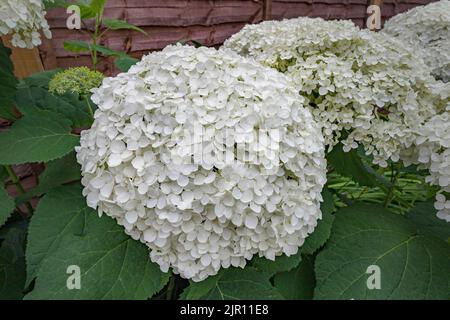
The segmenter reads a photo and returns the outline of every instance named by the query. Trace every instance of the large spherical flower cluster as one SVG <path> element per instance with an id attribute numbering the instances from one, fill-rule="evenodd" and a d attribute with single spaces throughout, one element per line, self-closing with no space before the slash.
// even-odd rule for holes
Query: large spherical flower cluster
<path id="1" fill-rule="evenodd" d="M 415 51 L 421 55 L 429 67 L 431 67 L 435 77 L 446 82 L 450 81 L 450 1 L 446 0 L 443 0 L 423 6 L 419 6 L 400 14 L 396 15 L 386 22 L 382 31 L 393 36 L 397 37 L 412 47 Z"/>
<path id="2" fill-rule="evenodd" d="M 93 88 L 96 88 L 100 86 L 104 77 L 104 75 L 100 72 L 91 70 L 86 67 L 75 67 L 56 73 L 52 78 L 49 83 L 49 92 L 55 94 L 62 95 L 66 93 L 76 93 L 83 97 L 88 96 L 92 93 L 89 91 Z"/>
<path id="3" fill-rule="evenodd" d="M 16 47 L 25 48 L 32 48 L 41 44 L 41 39 L 40 30 L 47 38 L 51 39 L 51 33 L 47 22 L 45 18 L 45 14 L 44 5 L 42 0 L 2 0 L 0 3 L 0 35 L 6 35 L 12 33 L 11 44 Z"/>
<path id="4" fill-rule="evenodd" d="M 310 112 L 302 106 L 302 100 L 287 77 L 250 59 L 243 58 L 230 50 L 220 50 L 177 45 L 146 56 L 126 73 L 104 80 L 101 87 L 93 90 L 92 100 L 99 105 L 92 128 L 81 133 L 81 145 L 77 149 L 77 158 L 82 167 L 82 181 L 88 205 L 116 219 L 134 239 L 138 239 L 150 247 L 150 257 L 166 272 L 170 267 L 183 277 L 199 281 L 229 266 L 243 266 L 254 254 L 272 259 L 283 253 L 290 255 L 295 254 L 306 238 L 314 229 L 320 216 L 321 191 L 326 179 L 323 137 Z M 245 153 L 232 153 L 236 146 L 242 146 L 243 142 L 248 142 Z M 223 149 L 232 150 L 231 157 L 223 157 Z"/>
<path id="5" fill-rule="evenodd" d="M 225 42 L 225 47 L 230 48 L 245 56 L 250 56 L 265 65 L 270 66 L 289 75 L 296 84 L 299 91 L 306 100 L 316 120 L 321 126 L 327 145 L 331 148 L 341 140 L 346 151 L 356 147 L 360 144 L 364 145 L 366 152 L 373 155 L 375 165 L 386 166 L 389 160 L 397 161 L 404 157 L 406 162 L 419 163 L 431 171 L 430 182 L 439 184 L 443 189 L 449 184 L 445 178 L 439 179 L 435 176 L 444 173 L 448 176 L 448 166 L 445 161 L 440 162 L 446 153 L 446 147 L 442 140 L 431 138 L 424 139 L 425 132 L 432 131 L 440 138 L 443 130 L 435 126 L 437 122 L 430 120 L 446 113 L 449 102 L 449 86 L 434 79 L 425 63 L 408 48 L 398 44 L 398 40 L 388 35 L 362 30 L 349 21 L 325 21 L 321 19 L 299 18 L 278 22 L 272 21 L 246 26 L 238 33 Z M 418 156 L 427 150 L 429 156 L 427 162 L 424 156 Z M 448 123 L 443 126 L 448 128 Z"/>

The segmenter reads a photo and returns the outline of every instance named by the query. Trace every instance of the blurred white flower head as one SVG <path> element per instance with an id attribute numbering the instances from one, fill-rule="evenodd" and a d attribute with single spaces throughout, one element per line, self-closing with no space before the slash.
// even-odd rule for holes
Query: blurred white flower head
<path id="1" fill-rule="evenodd" d="M 383 167 L 387 166 L 389 159 L 395 162 L 402 160 L 407 164 L 419 164 L 419 168 L 427 169 L 430 174 L 428 181 L 441 187 L 444 192 L 449 192 L 450 159 L 448 154 L 449 134 L 448 110 L 450 103 L 450 85 L 435 80 L 425 62 L 406 45 L 399 44 L 399 40 L 386 34 L 361 30 L 350 21 L 328 21 L 318 18 L 299 18 L 281 21 L 269 21 L 254 25 L 248 25 L 225 42 L 224 47 L 232 49 L 244 56 L 254 58 L 261 63 L 274 68 L 290 76 L 321 128 L 329 150 L 341 141 L 345 152 L 362 144 L 367 153 L 373 157 L 373 162 Z M 448 210 L 439 212 L 440 217 L 449 219 Z"/>
<path id="2" fill-rule="evenodd" d="M 253 60 L 241 57 L 232 51 L 176 45 L 148 55 L 126 73 L 104 80 L 101 87 L 93 90 L 92 99 L 98 106 L 92 128 L 82 132 L 80 146 L 76 148 L 78 161 L 82 167 L 84 191 L 89 206 L 116 219 L 134 239 L 139 240 L 149 246 L 151 259 L 165 271 L 172 267 L 174 272 L 195 281 L 200 281 L 224 268 L 235 266 L 243 267 L 255 254 L 273 260 L 281 254 L 294 255 L 320 219 L 321 191 L 326 179 L 326 162 L 324 158 L 324 139 L 309 110 L 303 106 L 303 99 L 288 78 L 275 70 L 262 66 Z M 227 162 L 216 156 L 228 147 L 232 147 L 249 138 L 250 150 L 258 151 L 258 157 L 248 160 L 233 156 L 233 161 Z M 207 161 L 202 157 L 196 160 L 190 150 L 192 139 L 212 156 Z M 262 132 L 268 140 L 263 143 L 250 143 Z M 269 138 L 277 143 L 268 143 Z"/>
<path id="3" fill-rule="evenodd" d="M 420 55 L 431 69 L 436 78 L 446 82 L 450 81 L 450 0 L 442 0 L 440 1 L 431 3 L 424 6 L 418 6 L 403 13 L 397 15 L 388 20 L 385 24 L 382 32 L 397 37 L 410 46 Z"/>
<path id="4" fill-rule="evenodd" d="M 41 31 L 49 40 L 51 37 L 51 33 L 47 22 L 45 18 L 45 8 L 42 0 L 2 0 L 0 3 L 0 35 L 12 34 L 11 43 L 13 46 L 21 48 L 32 48 L 41 44 Z"/>

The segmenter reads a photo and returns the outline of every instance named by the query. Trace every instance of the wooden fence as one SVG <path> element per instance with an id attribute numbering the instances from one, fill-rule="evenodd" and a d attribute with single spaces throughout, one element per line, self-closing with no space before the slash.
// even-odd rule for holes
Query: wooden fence
<path id="1" fill-rule="evenodd" d="M 367 0 L 109 0 L 105 13 L 107 17 L 112 18 L 124 19 L 131 23 L 136 24 L 147 32 L 148 36 L 135 31 L 113 31 L 109 33 L 103 44 L 117 50 L 124 50 L 136 57 L 148 52 L 161 49 L 167 45 L 181 40 L 192 39 L 209 46 L 217 46 L 248 23 L 257 23 L 265 19 L 279 19 L 303 16 L 320 17 L 327 19 L 350 19 L 363 28 L 366 17 L 366 10 L 371 1 Z M 63 42 L 70 39 L 77 40 L 87 40 L 87 36 L 66 28 L 66 21 L 67 15 L 63 9 L 53 9 L 48 12 L 47 17 L 53 33 L 53 39 L 44 43 L 40 48 L 40 52 L 44 67 L 47 69 L 80 65 L 89 65 L 90 60 L 88 55 L 81 55 L 77 56 L 63 49 Z M 433 1 L 427 0 L 384 0 L 382 7 L 383 20 L 418 5 L 422 5 Z M 104 60 L 98 68 L 107 73 L 115 72 L 112 61 Z"/>

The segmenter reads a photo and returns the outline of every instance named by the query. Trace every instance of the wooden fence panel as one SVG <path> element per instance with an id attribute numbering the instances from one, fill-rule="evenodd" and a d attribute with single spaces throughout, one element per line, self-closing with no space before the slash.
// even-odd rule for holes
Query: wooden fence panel
<path id="1" fill-rule="evenodd" d="M 147 32 L 149 36 L 133 31 L 126 30 L 109 32 L 103 44 L 117 50 L 125 50 L 133 56 L 138 57 L 148 52 L 161 49 L 180 40 L 192 39 L 209 46 L 218 46 L 226 39 L 241 29 L 247 23 L 257 23 L 265 19 L 279 19 L 303 16 L 320 17 L 327 19 L 350 19 L 363 28 L 367 17 L 366 10 L 372 0 L 109 0 L 105 13 L 106 17 L 124 19 L 139 26 Z M 71 39 L 76 40 L 88 40 L 85 35 L 67 29 L 65 25 L 67 16 L 63 9 L 53 9 L 48 12 L 47 16 L 53 35 L 51 42 L 41 49 L 45 67 L 52 66 L 64 67 L 89 64 L 89 57 L 85 53 L 78 56 L 64 50 L 63 45 L 64 41 Z M 433 2 L 429 0 L 384 0 L 382 8 L 382 20 L 409 9 L 415 6 Z M 100 63 L 99 69 L 107 73 L 115 73 L 114 65 L 109 59 Z"/>

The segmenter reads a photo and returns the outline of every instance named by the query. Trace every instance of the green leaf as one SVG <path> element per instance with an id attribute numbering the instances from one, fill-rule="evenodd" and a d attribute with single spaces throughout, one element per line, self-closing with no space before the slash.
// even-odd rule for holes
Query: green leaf
<path id="1" fill-rule="evenodd" d="M 333 196 L 328 189 L 324 189 L 322 193 L 323 201 L 321 205 L 322 219 L 318 221 L 318 224 L 312 234 L 311 234 L 306 238 L 305 242 L 301 248 L 301 252 L 305 254 L 312 254 L 322 247 L 326 242 L 330 236 L 331 232 L 332 225 L 334 220 L 334 215 L 332 214 L 334 210 Z"/>
<path id="2" fill-rule="evenodd" d="M 70 40 L 64 42 L 64 47 L 67 51 L 76 52 L 74 53 L 85 52 L 89 52 L 95 49 L 98 52 L 106 56 L 113 56 L 117 57 L 126 56 L 126 54 L 125 53 L 121 51 L 117 51 L 101 45 L 97 45 L 77 40 Z"/>
<path id="3" fill-rule="evenodd" d="M 8 176 L 8 173 L 7 172 L 3 166 L 0 166 L 0 185 L 2 185 L 3 187 L 4 181 Z"/>
<path id="4" fill-rule="evenodd" d="M 344 152 L 341 143 L 340 143 L 333 148 L 333 149 L 327 156 L 328 163 L 336 170 L 336 172 L 344 176 L 352 178 L 356 182 L 363 186 L 375 187 L 379 185 L 389 183 L 383 178 L 381 178 L 381 175 L 377 175 L 373 169 L 365 164 L 361 159 L 356 149 L 353 149 L 348 152 Z M 383 179 L 383 181 L 378 181 L 378 179 Z"/>
<path id="5" fill-rule="evenodd" d="M 35 73 L 22 80 L 22 82 L 21 86 L 35 87 L 39 87 L 44 88 L 48 90 L 49 86 L 48 85 L 50 81 L 55 75 L 63 70 L 64 69 L 58 68 L 56 69 L 40 72 Z"/>
<path id="6" fill-rule="evenodd" d="M 75 234 L 82 234 L 85 219 L 89 215 L 95 215 L 94 210 L 88 208 L 81 194 L 81 187 L 77 184 L 73 184 L 55 189 L 50 192 L 40 200 L 35 212 L 31 219 L 26 253 L 27 263 L 27 285 L 38 275 L 44 261 L 55 252 L 63 238 Z"/>
<path id="7" fill-rule="evenodd" d="M 290 271 L 276 274 L 274 278 L 274 285 L 284 298 L 290 300 L 311 300 L 313 296 L 315 284 L 315 277 L 312 257 L 305 256 L 298 267 Z"/>
<path id="8" fill-rule="evenodd" d="M 63 95 L 53 95 L 44 86 L 42 81 L 41 86 L 37 86 L 31 83 L 37 82 L 38 78 L 32 79 L 28 78 L 19 85 L 16 97 L 16 104 L 21 113 L 27 116 L 39 116 L 42 111 L 48 111 L 53 113 L 60 118 L 66 118 L 72 122 L 72 126 L 78 128 L 89 127 L 93 123 L 85 101 L 79 99 L 77 94 L 68 93 Z"/>
<path id="9" fill-rule="evenodd" d="M 142 33 L 146 35 L 148 35 L 145 31 L 133 24 L 131 24 L 123 20 L 113 19 L 103 19 L 102 24 L 106 27 L 112 30 L 119 30 L 123 29 L 134 30 Z"/>
<path id="10" fill-rule="evenodd" d="M 11 214 L 14 210 L 15 206 L 14 200 L 11 198 L 3 187 L 2 182 L 0 185 L 0 227 L 5 223 Z"/>
<path id="11" fill-rule="evenodd" d="M 35 289 L 25 297 L 29 299 L 147 299 L 164 287 L 169 277 L 169 273 L 163 274 L 157 265 L 150 261 L 148 249 L 145 245 L 131 238 L 124 233 L 123 227 L 119 226 L 116 221 L 106 216 L 99 218 L 95 211 L 87 207 L 79 184 L 74 184 L 55 189 L 44 196 L 31 220 L 27 253 L 28 283 L 36 276 Z M 81 289 L 68 289 L 66 284 L 68 279 L 67 268 L 73 265 L 80 267 L 81 279 Z"/>
<path id="12" fill-rule="evenodd" d="M 248 300 L 252 299 L 259 300 L 267 300 L 282 299 L 281 295 L 272 285 L 269 280 L 269 277 L 266 273 L 260 272 L 256 269 L 251 267 L 246 267 L 245 269 L 231 268 L 222 270 L 215 276 L 209 278 L 202 282 L 192 282 L 190 286 L 186 288 L 181 297 L 185 299 L 229 300 Z"/>
<path id="13" fill-rule="evenodd" d="M 300 251 L 296 254 L 288 257 L 284 254 L 276 257 L 274 261 L 269 260 L 263 257 L 257 257 L 252 259 L 251 265 L 261 271 L 266 273 L 270 276 L 274 275 L 274 274 L 279 272 L 288 271 L 298 266 L 301 260 L 301 255 Z"/>
<path id="14" fill-rule="evenodd" d="M 124 52 L 111 49 L 107 47 L 99 45 L 92 45 L 92 48 L 95 48 L 97 51 L 105 56 L 109 56 L 120 57 L 126 55 Z"/>
<path id="15" fill-rule="evenodd" d="M 72 152 L 62 158 L 51 161 L 46 164 L 46 169 L 40 174 L 38 179 L 39 183 L 36 187 L 27 192 L 27 193 L 16 198 L 16 204 L 21 204 L 36 196 L 40 196 L 52 189 L 61 185 L 79 180 L 81 177 L 81 169 L 76 159 L 75 152 Z"/>
<path id="16" fill-rule="evenodd" d="M 196 282 L 190 281 L 190 285 L 186 288 L 184 290 L 180 296 L 180 300 L 199 300 L 213 290 L 217 284 L 218 279 L 219 275 L 215 276 L 209 277 L 202 281 Z M 224 271 L 220 271 L 219 274 L 222 272 Z"/>
<path id="17" fill-rule="evenodd" d="M 10 58 L 11 50 L 5 47 L 0 40 L 0 93 L 1 91 L 0 100 L 0 118 L 6 119 L 12 121 L 16 119 L 16 117 L 13 111 L 13 101 L 15 94 L 18 81 L 15 76 L 13 70 L 13 66 L 12 62 Z"/>
<path id="18" fill-rule="evenodd" d="M 72 151 L 79 141 L 79 137 L 70 133 L 70 121 L 61 118 L 47 112 L 42 112 L 41 116 L 26 116 L 16 121 L 12 127 L 4 133 L 0 134 L 0 163 L 3 164 L 20 164 L 30 162 L 44 162 L 59 158 Z"/>
<path id="19" fill-rule="evenodd" d="M 89 52 L 94 49 L 98 52 L 105 56 L 112 57 L 116 58 L 114 62 L 118 69 L 124 72 L 128 71 L 131 66 L 140 61 L 128 55 L 124 52 L 111 49 L 107 47 L 99 45 L 90 44 L 83 41 L 74 40 L 64 41 L 64 48 L 69 51 L 77 53 L 82 52 Z"/>
<path id="20" fill-rule="evenodd" d="M 65 50 L 76 53 L 84 52 L 88 52 L 91 51 L 92 47 L 92 45 L 84 41 L 76 40 L 71 40 L 67 41 L 64 41 L 63 46 Z"/>
<path id="21" fill-rule="evenodd" d="M 26 223 L 20 222 L 7 225 L 0 230 L 0 239 L 2 239 L 0 250 L 0 300 L 13 300 L 22 299 L 24 295 L 23 293 L 26 275 L 24 249 L 26 233 Z"/>
<path id="22" fill-rule="evenodd" d="M 79 6 L 80 8 L 80 12 L 82 20 L 83 19 L 88 19 L 96 17 L 98 15 L 100 15 L 103 10 L 106 0 L 78 0 L 75 4 Z"/>
<path id="23" fill-rule="evenodd" d="M 124 72 L 127 72 L 131 66 L 132 66 L 138 62 L 139 62 L 139 60 L 134 58 L 127 55 L 123 55 L 125 56 L 118 57 L 114 62 L 116 67 L 120 70 Z"/>
<path id="24" fill-rule="evenodd" d="M 332 234 L 326 246 L 317 256 L 315 263 L 315 268 L 317 283 L 315 294 L 315 299 L 449 299 L 450 246 L 437 238 L 421 235 L 417 230 L 414 224 L 410 223 L 405 217 L 391 213 L 381 206 L 362 204 L 358 204 L 345 208 L 337 212 Z M 368 266 L 379 266 L 381 283 L 381 289 L 369 289 L 367 283 L 372 281 L 371 276 L 377 275 L 368 270 Z"/>
<path id="25" fill-rule="evenodd" d="M 57 8 L 61 7 L 64 8 L 65 8 L 71 5 L 72 3 L 62 0 L 44 0 L 43 2 L 46 9 Z"/>
<path id="26" fill-rule="evenodd" d="M 410 210 L 406 216 L 415 225 L 420 233 L 432 235 L 441 239 L 445 241 L 450 242 L 450 223 L 436 217 L 437 211 L 434 207 L 434 203 L 432 201 L 428 202 L 418 203 L 414 208 Z"/>
<path id="27" fill-rule="evenodd" d="M 100 14 L 103 10 L 104 7 L 107 0 L 89 0 L 89 6 L 96 14 Z"/>

